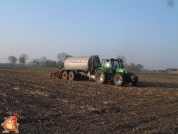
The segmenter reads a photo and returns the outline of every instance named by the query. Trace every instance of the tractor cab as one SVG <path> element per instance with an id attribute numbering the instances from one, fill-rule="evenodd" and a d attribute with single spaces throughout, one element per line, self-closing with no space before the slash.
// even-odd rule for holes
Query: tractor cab
<path id="1" fill-rule="evenodd" d="M 115 69 L 116 68 L 124 68 L 122 59 L 102 59 L 102 67 Z"/>

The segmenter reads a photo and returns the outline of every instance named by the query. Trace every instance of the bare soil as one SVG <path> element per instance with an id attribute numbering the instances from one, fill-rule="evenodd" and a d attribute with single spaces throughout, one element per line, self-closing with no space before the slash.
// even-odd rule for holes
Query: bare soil
<path id="1" fill-rule="evenodd" d="M 178 75 L 160 74 L 137 74 L 139 78 L 139 84 L 135 87 L 118 87 L 109 83 L 102 85 L 98 84 L 94 81 L 88 80 L 69 81 L 61 79 L 49 79 L 49 70 L 16 69 L 0 69 L 0 123 L 3 123 L 5 117 L 12 115 L 17 116 L 18 120 L 20 133 L 29 134 L 38 134 L 81 133 L 98 133 L 141 134 L 174 134 L 178 129 Z M 1 125 L 1 130 L 4 130 Z"/>

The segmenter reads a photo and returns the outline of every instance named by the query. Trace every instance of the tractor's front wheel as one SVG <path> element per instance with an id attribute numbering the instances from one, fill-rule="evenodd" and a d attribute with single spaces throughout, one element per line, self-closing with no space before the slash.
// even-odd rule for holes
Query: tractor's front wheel
<path id="1" fill-rule="evenodd" d="M 106 83 L 106 75 L 102 70 L 98 70 L 95 75 L 95 80 L 97 83 L 101 83 L 102 84 Z"/>
<path id="2" fill-rule="evenodd" d="M 125 78 L 124 75 L 117 73 L 119 74 L 115 74 L 114 77 L 114 84 L 118 86 L 123 86 L 125 82 Z"/>

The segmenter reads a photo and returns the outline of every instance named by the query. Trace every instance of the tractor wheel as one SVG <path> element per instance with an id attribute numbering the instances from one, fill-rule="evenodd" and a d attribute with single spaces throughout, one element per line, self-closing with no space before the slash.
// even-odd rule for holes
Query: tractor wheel
<path id="1" fill-rule="evenodd" d="M 103 71 L 99 70 L 98 70 L 95 75 L 95 80 L 97 83 L 101 83 L 102 84 L 106 83 L 106 75 Z"/>
<path id="2" fill-rule="evenodd" d="M 62 74 L 62 78 L 66 80 L 68 79 L 68 75 L 67 71 L 64 71 Z"/>
<path id="3" fill-rule="evenodd" d="M 118 86 L 123 86 L 125 82 L 125 78 L 124 75 L 117 73 L 119 74 L 115 74 L 114 79 L 114 84 Z"/>
<path id="4" fill-rule="evenodd" d="M 133 80 L 130 84 L 129 82 L 129 86 L 136 86 L 138 82 L 138 78 L 136 78 L 134 82 Z"/>
<path id="5" fill-rule="evenodd" d="M 70 71 L 68 76 L 69 80 L 75 80 L 75 75 L 74 71 Z"/>

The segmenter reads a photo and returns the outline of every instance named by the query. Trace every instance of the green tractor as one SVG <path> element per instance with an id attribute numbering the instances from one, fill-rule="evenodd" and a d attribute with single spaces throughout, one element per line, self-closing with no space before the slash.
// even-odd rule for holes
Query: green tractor
<path id="1" fill-rule="evenodd" d="M 108 81 L 113 81 L 115 85 L 120 86 L 126 85 L 127 84 L 131 86 L 135 86 L 138 82 L 138 77 L 134 74 L 130 72 L 126 69 L 124 68 L 122 59 L 116 59 L 110 58 L 112 59 L 102 59 L 102 66 L 96 69 L 95 72 L 95 81 L 98 83 L 104 84 L 105 83 Z"/>

